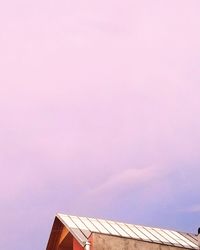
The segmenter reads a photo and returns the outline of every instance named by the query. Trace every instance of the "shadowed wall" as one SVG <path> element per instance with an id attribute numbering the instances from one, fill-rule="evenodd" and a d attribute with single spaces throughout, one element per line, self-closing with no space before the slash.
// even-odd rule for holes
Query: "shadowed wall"
<path id="1" fill-rule="evenodd" d="M 127 239 L 119 237 L 103 235 L 101 234 L 93 234 L 93 242 L 94 250 L 182 250 L 187 248 L 173 247 L 175 246 L 169 246 L 153 243 L 152 243 L 141 241 L 131 239 Z"/>

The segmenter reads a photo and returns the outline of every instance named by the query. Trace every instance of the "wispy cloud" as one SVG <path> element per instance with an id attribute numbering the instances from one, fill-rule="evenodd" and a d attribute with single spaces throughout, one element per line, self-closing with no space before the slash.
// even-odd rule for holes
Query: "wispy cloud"
<path id="1" fill-rule="evenodd" d="M 197 204 L 190 206 L 180 210 L 180 211 L 184 212 L 193 213 L 200 213 L 200 204 Z"/>
<path id="2" fill-rule="evenodd" d="M 129 168 L 122 171 L 120 173 L 114 174 L 111 176 L 104 182 L 100 185 L 96 187 L 91 191 L 90 190 L 90 195 L 94 196 L 106 194 L 107 195 L 111 194 L 113 195 L 116 193 L 120 192 L 124 192 L 131 189 L 132 190 L 137 189 L 139 186 L 141 189 L 148 186 L 153 182 L 157 180 L 162 176 L 166 174 L 166 170 L 160 171 L 160 169 L 156 167 L 147 167 L 143 168 Z"/>

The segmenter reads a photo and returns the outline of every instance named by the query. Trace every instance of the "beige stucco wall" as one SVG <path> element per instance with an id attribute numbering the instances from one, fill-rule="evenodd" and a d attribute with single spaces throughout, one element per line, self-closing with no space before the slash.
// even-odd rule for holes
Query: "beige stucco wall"
<path id="1" fill-rule="evenodd" d="M 128 239 L 112 236 L 105 235 L 93 233 L 93 250 L 185 250 L 185 248 L 176 247 L 147 242 L 130 239 Z"/>

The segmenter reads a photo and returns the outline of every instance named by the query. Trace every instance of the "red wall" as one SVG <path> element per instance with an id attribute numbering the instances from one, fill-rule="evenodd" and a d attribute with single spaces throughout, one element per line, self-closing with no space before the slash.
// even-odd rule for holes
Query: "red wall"
<path id="1" fill-rule="evenodd" d="M 73 237 L 73 250 L 84 250 L 84 247 L 81 246 L 77 240 Z M 93 250 L 93 247 L 92 244 L 93 246 L 92 241 L 93 241 L 92 237 L 93 239 L 92 234 L 89 238 L 89 240 L 91 243 L 91 250 Z"/>
<path id="2" fill-rule="evenodd" d="M 74 237 L 73 239 L 73 250 L 83 250 L 84 249 L 78 242 Z"/>

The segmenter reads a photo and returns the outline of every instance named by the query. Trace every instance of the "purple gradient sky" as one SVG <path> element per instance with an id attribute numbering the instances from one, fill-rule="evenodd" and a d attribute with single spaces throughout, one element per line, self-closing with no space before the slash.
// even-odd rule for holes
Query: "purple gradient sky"
<path id="1" fill-rule="evenodd" d="M 59 212 L 115 219 L 141 224 L 171 228 L 195 232 L 200 223 L 200 181 L 200 42 L 200 0 L 194 0 L 150 0 L 103 0 L 99 1 L 35 0 L 9 0 L 0 2 L 0 137 L 0 161 L 1 171 L 0 194 L 1 204 L 0 249 L 9 250 L 17 249 L 26 250 L 45 249 L 54 215 Z"/>

